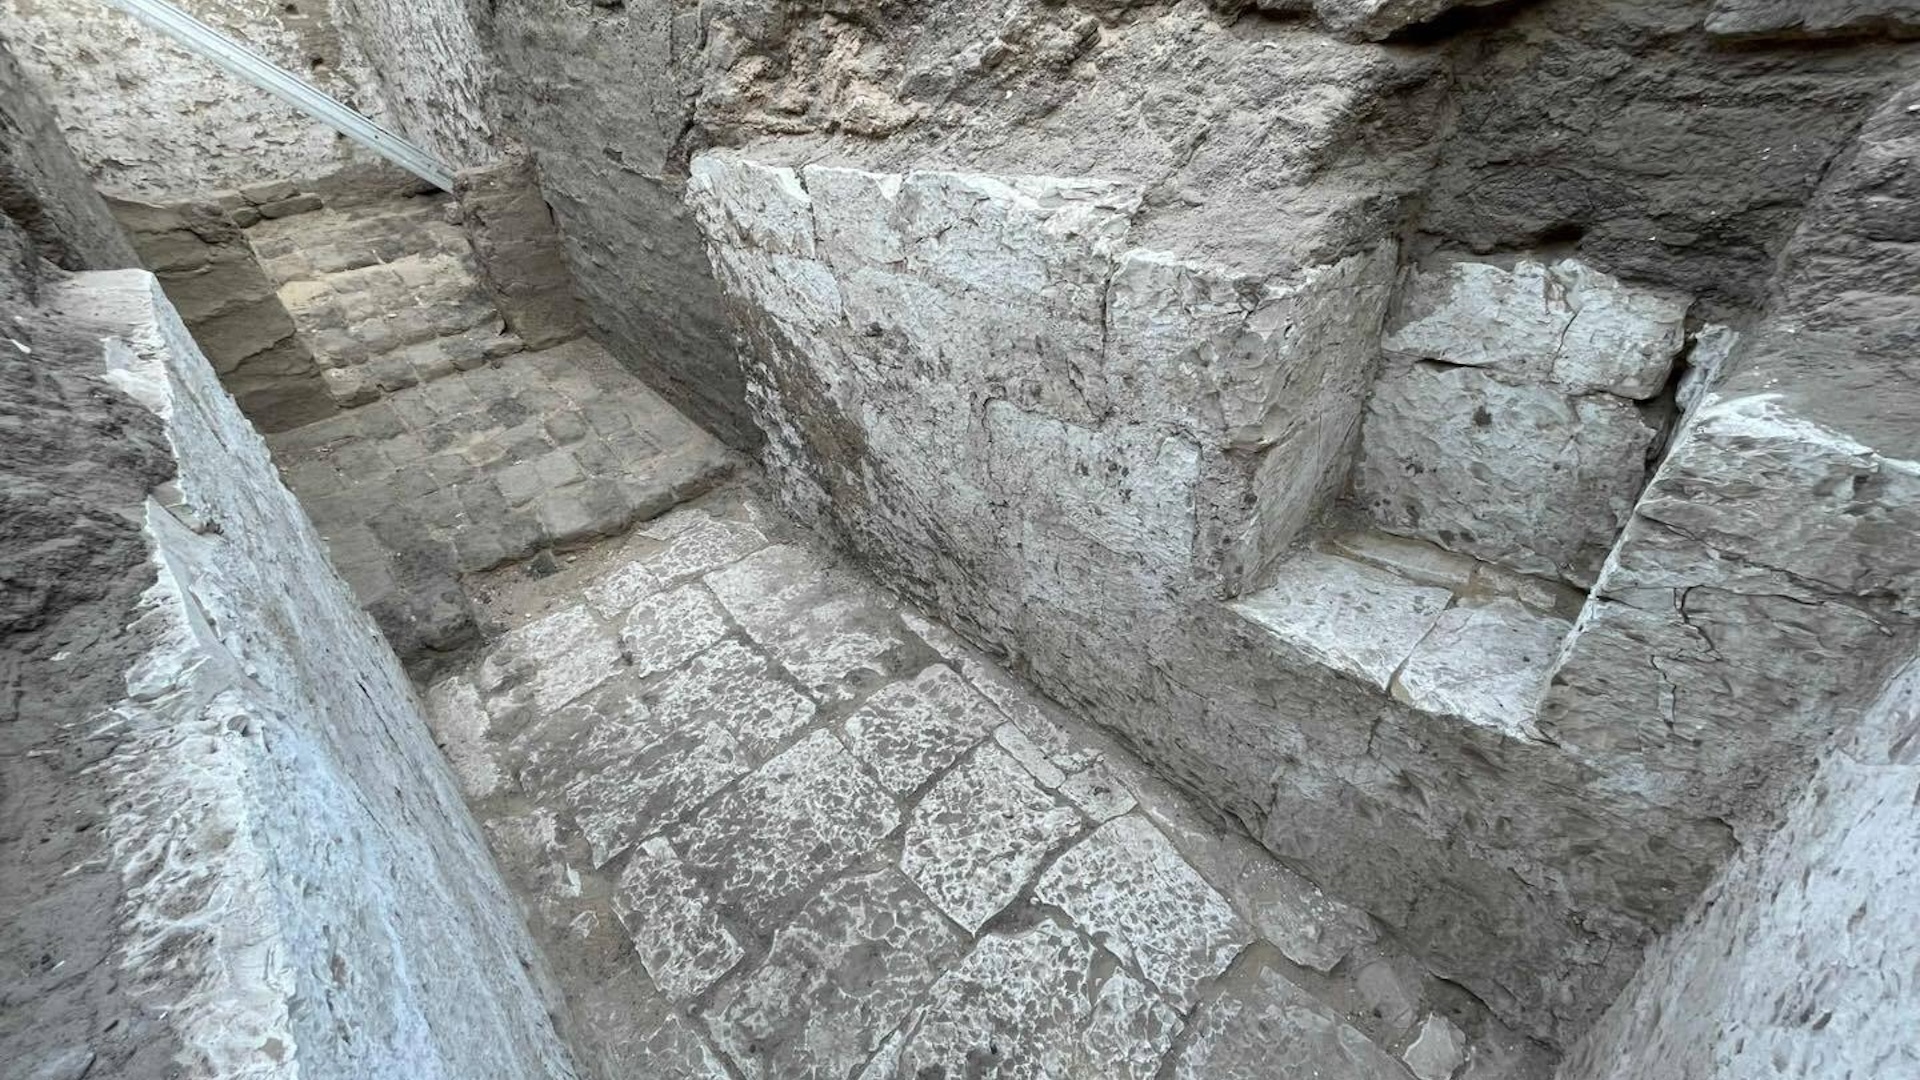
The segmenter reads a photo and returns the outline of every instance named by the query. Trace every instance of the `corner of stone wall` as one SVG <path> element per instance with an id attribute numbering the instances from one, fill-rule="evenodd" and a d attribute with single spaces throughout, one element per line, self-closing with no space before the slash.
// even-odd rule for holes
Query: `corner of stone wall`
<path id="1" fill-rule="evenodd" d="M 455 193 L 460 210 L 461 225 L 471 245 L 483 281 L 508 326 L 531 350 L 549 347 L 581 334 L 580 314 L 558 226 L 542 194 L 538 172 L 531 156 L 518 151 L 491 165 L 461 171 L 456 177 Z"/>

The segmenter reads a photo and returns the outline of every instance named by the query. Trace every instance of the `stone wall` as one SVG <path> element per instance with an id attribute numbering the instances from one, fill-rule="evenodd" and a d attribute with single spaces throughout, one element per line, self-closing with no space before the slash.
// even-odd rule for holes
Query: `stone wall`
<path id="1" fill-rule="evenodd" d="M 477 29 L 463 0 L 331 0 L 333 20 L 366 61 L 368 84 L 376 87 L 393 130 L 457 169 L 485 166 L 497 160 L 501 142 L 493 90 L 496 70 L 483 53 Z"/>
<path id="2" fill-rule="evenodd" d="M 1592 1080 L 1657 1076 L 1665 1080 L 1703 1080 L 1766 1075 L 1800 1077 L 1888 1077 L 1920 1074 L 1912 966 L 1920 938 L 1910 907 L 1911 883 L 1920 872 L 1920 808 L 1913 797 L 1920 780 L 1920 664 L 1909 664 L 1882 692 L 1857 726 L 1828 751 L 1809 789 L 1793 803 L 1779 832 L 1739 856 L 1701 897 L 1684 923 L 1647 953 L 1647 961 L 1623 994 L 1563 1062 L 1561 1080 Z"/>
<path id="3" fill-rule="evenodd" d="M 318 537 L 149 273 L 85 273 L 48 291 L 51 319 L 104 341 L 106 380 L 159 418 L 177 477 L 128 511 L 139 516 L 151 583 L 140 598 L 119 667 L 126 681 L 119 701 L 88 724 L 115 737 L 94 767 L 110 794 L 100 851 L 125 877 L 115 952 L 130 994 L 176 1048 L 176 1076 L 572 1076 L 540 958 L 421 718 L 420 706 L 397 661 L 328 563 Z"/>
<path id="4" fill-rule="evenodd" d="M 243 233 L 229 213 L 213 203 L 186 203 L 162 206 L 116 200 L 113 210 L 138 250 L 147 269 L 157 275 L 171 303 L 248 419 L 263 431 L 280 431 L 329 415 L 336 410 L 314 358 Z"/>
<path id="5" fill-rule="evenodd" d="M 566 265 L 564 243 L 540 187 L 537 170 L 529 158 L 516 153 L 495 165 L 461 171 L 455 178 L 461 225 L 472 247 L 480 277 L 509 329 L 531 349 L 544 348 L 576 337 L 582 331 L 571 275 Z"/>
<path id="6" fill-rule="evenodd" d="M 90 0 L 33 0 L 0 7 L 0 32 L 59 118 L 60 128 L 101 192 L 118 197 L 164 202 L 203 198 L 213 191 L 276 179 L 310 179 L 376 160 L 372 154 L 263 91 L 228 74 L 121 11 Z M 178 6 L 378 121 L 386 112 L 370 84 L 365 63 L 335 28 L 328 0 L 191 0 Z"/>

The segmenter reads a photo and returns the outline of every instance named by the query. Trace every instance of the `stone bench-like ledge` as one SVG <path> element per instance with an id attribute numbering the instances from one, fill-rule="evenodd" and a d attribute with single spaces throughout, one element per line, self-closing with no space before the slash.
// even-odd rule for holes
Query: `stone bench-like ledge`
<path id="1" fill-rule="evenodd" d="M 1572 626 L 1569 607 L 1577 609 L 1577 592 L 1506 572 L 1417 541 L 1373 533 L 1325 541 L 1319 549 L 1301 550 L 1279 566 L 1269 587 L 1230 602 L 1231 608 L 1295 652 L 1422 712 L 1460 719 L 1520 739 L 1541 740 L 1534 718 L 1554 659 Z"/>

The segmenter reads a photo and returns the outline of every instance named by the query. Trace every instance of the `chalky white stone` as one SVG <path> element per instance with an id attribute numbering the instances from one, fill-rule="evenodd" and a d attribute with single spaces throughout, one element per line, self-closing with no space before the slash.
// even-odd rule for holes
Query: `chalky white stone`
<path id="1" fill-rule="evenodd" d="M 620 656 L 617 635 L 602 625 L 585 605 L 572 606 L 508 633 L 476 670 L 480 689 L 491 692 L 522 680 L 530 688 L 532 704 L 540 710 L 554 710 L 598 685 L 620 670 Z"/>
<path id="2" fill-rule="evenodd" d="M 1192 868 L 1159 830 L 1138 817 L 1122 817 L 1106 824 L 1058 859 L 1043 875 L 1035 891 L 1036 899 L 1060 908 L 1115 953 L 1135 963 L 1158 991 L 1183 1010 L 1191 1008 L 1203 983 L 1219 974 L 1254 936 L 1223 897 Z"/>
<path id="3" fill-rule="evenodd" d="M 653 835 L 690 816 L 695 807 L 730 782 L 748 772 L 746 756 L 732 736 L 716 724 L 707 723 L 677 731 L 646 751 L 621 758 L 580 761 L 577 776 L 563 788 L 563 795 L 592 851 L 591 864 L 598 868 L 640 838 Z"/>
<path id="4" fill-rule="evenodd" d="M 759 551 L 704 578 L 730 614 L 751 637 L 816 694 L 831 698 L 848 694 L 847 681 L 858 674 L 886 671 L 885 656 L 908 645 L 906 637 L 890 607 L 868 583 L 831 565 L 817 555 L 791 545 L 776 545 Z"/>
<path id="5" fill-rule="evenodd" d="M 438 683 L 426 696 L 426 715 L 440 749 L 445 754 L 464 795 L 470 799 L 485 798 L 496 790 L 503 779 L 487 743 L 489 719 L 477 691 L 469 679 L 455 677 Z"/>
<path id="6" fill-rule="evenodd" d="M 646 695 L 647 705 L 660 724 L 676 728 L 700 720 L 716 723 L 734 735 L 755 762 L 765 760 L 814 720 L 816 704 L 794 687 L 770 660 L 747 644 L 727 638 L 690 660 L 685 666 L 663 677 Z"/>
<path id="7" fill-rule="evenodd" d="M 1537 613 L 1508 598 L 1461 604 L 1442 613 L 1433 628 L 1410 655 L 1393 685 L 1393 696 L 1423 711 L 1458 717 L 1514 737 L 1538 737 L 1534 721 L 1550 670 L 1572 625 L 1564 620 Z"/>
<path id="8" fill-rule="evenodd" d="M 934 785 L 914 809 L 905 832 L 901 868 L 951 919 L 973 933 L 1019 895 L 1055 848 L 1082 828 L 1081 816 L 1042 789 L 1013 759 L 988 745 Z"/>
<path id="9" fill-rule="evenodd" d="M 640 558 L 640 564 L 657 580 L 670 583 L 701 575 L 735 562 L 767 545 L 765 537 L 753 526 L 717 517 L 697 508 L 686 508 L 672 512 L 643 528 L 646 535 L 666 540 L 660 551 Z"/>
<path id="10" fill-rule="evenodd" d="M 1393 676 L 1453 599 L 1448 590 L 1415 584 L 1389 571 L 1322 552 L 1302 551 L 1279 566 L 1269 587 L 1231 603 L 1236 611 L 1308 657 L 1379 690 L 1385 690 Z"/>
<path id="11" fill-rule="evenodd" d="M 1467 1042 L 1465 1034 L 1446 1017 L 1429 1013 L 1422 1022 L 1414 1041 L 1403 1054 L 1403 1060 L 1418 1080 L 1450 1080 L 1467 1058 Z"/>

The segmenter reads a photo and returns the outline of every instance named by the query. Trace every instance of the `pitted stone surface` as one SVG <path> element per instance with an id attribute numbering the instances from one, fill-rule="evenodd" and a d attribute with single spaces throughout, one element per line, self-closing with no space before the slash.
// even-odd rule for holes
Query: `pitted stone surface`
<path id="1" fill-rule="evenodd" d="M 670 998 L 681 1001 L 705 990 L 745 955 L 735 938 L 720 923 L 698 884 L 687 874 L 665 841 L 653 840 L 628 862 L 614 905 L 633 940 L 648 974 Z"/>
<path id="2" fill-rule="evenodd" d="M 901 867 L 951 919 L 973 933 L 1018 896 L 1054 849 L 1083 828 L 1076 812 L 1040 788 L 1014 760 L 994 749 L 984 747 L 928 790 L 906 827 Z"/>
<path id="3" fill-rule="evenodd" d="M 1256 933 L 1322 971 L 1314 985 L 1329 1009 L 1371 1009 L 1352 973 L 1388 953 L 1353 915 L 1301 881 L 1292 893 L 1253 886 L 1283 872 L 1254 848 L 1222 847 L 1218 835 L 1173 823 L 1199 817 L 1145 779 L 1118 748 L 1096 740 L 962 641 L 783 530 L 749 495 L 725 491 L 652 522 L 578 567 L 546 578 L 490 579 L 526 622 L 465 671 L 430 689 L 439 741 L 462 773 L 497 859 L 522 896 L 565 989 L 588 1055 L 609 1075 L 900 1080 L 907 1075 L 1150 1078 L 1174 1067 L 1186 1016 L 1205 1016 L 1214 987 Z M 811 611 L 806 637 L 832 654 L 842 632 L 865 650 L 877 629 L 899 650 L 875 665 L 813 666 L 784 629 Z M 849 595 L 857 603 L 822 613 L 819 597 Z M 624 630 L 626 658 L 601 666 Z"/>
<path id="4" fill-rule="evenodd" d="M 887 868 L 834 881 L 775 936 L 763 965 L 733 981 L 717 997 L 710 1021 L 717 1040 L 747 1076 L 758 1080 L 836 1080 L 847 1076 L 871 1056 L 875 1034 L 897 1026 L 917 999 L 965 949 L 965 941 L 897 870 Z"/>
<path id="5" fill-rule="evenodd" d="M 1134 962 L 1157 989 L 1184 1010 L 1192 1007 L 1203 984 L 1220 974 L 1254 935 L 1221 894 L 1193 869 L 1159 830 L 1138 817 L 1122 817 L 1107 824 L 1058 859 L 1041 878 L 1035 897 L 1060 908 L 1119 956 Z"/>
<path id="6" fill-rule="evenodd" d="M 654 596 L 647 604 L 635 607 L 622 625 L 620 637 L 624 655 L 640 675 L 647 675 L 672 669 L 718 642 L 730 633 L 725 614 L 718 602 L 702 584 L 694 583 Z"/>
<path id="7" fill-rule="evenodd" d="M 767 764 L 710 804 L 696 821 L 671 836 L 689 868 L 711 878 L 719 902 L 760 918 L 804 888 L 850 867 L 898 824 L 900 814 L 892 800 L 866 776 L 841 744 L 828 732 L 816 732 Z"/>
<path id="8" fill-rule="evenodd" d="M 1076 933 L 1044 920 L 1037 927 L 1014 935 L 984 937 L 971 953 L 934 986 L 925 1003 L 902 1028 L 894 1066 L 879 1075 L 887 1077 L 958 1075 L 1035 1080 L 1045 1077 L 1107 1077 L 1149 1080 L 1180 1026 L 1180 1016 Z"/>
<path id="9" fill-rule="evenodd" d="M 893 684 L 876 693 L 843 723 L 845 743 L 896 793 L 909 793 L 946 767 L 1003 721 L 1005 716 L 945 664 L 929 667 L 911 680 Z"/>
<path id="10" fill-rule="evenodd" d="M 1359 499 L 1380 527 L 1524 572 L 1590 586 L 1645 484 L 1654 430 L 1632 402 L 1607 394 L 1570 395 L 1557 387 L 1534 383 L 1516 384 L 1473 368 L 1417 363 L 1382 375 L 1369 402 L 1356 481 Z"/>

